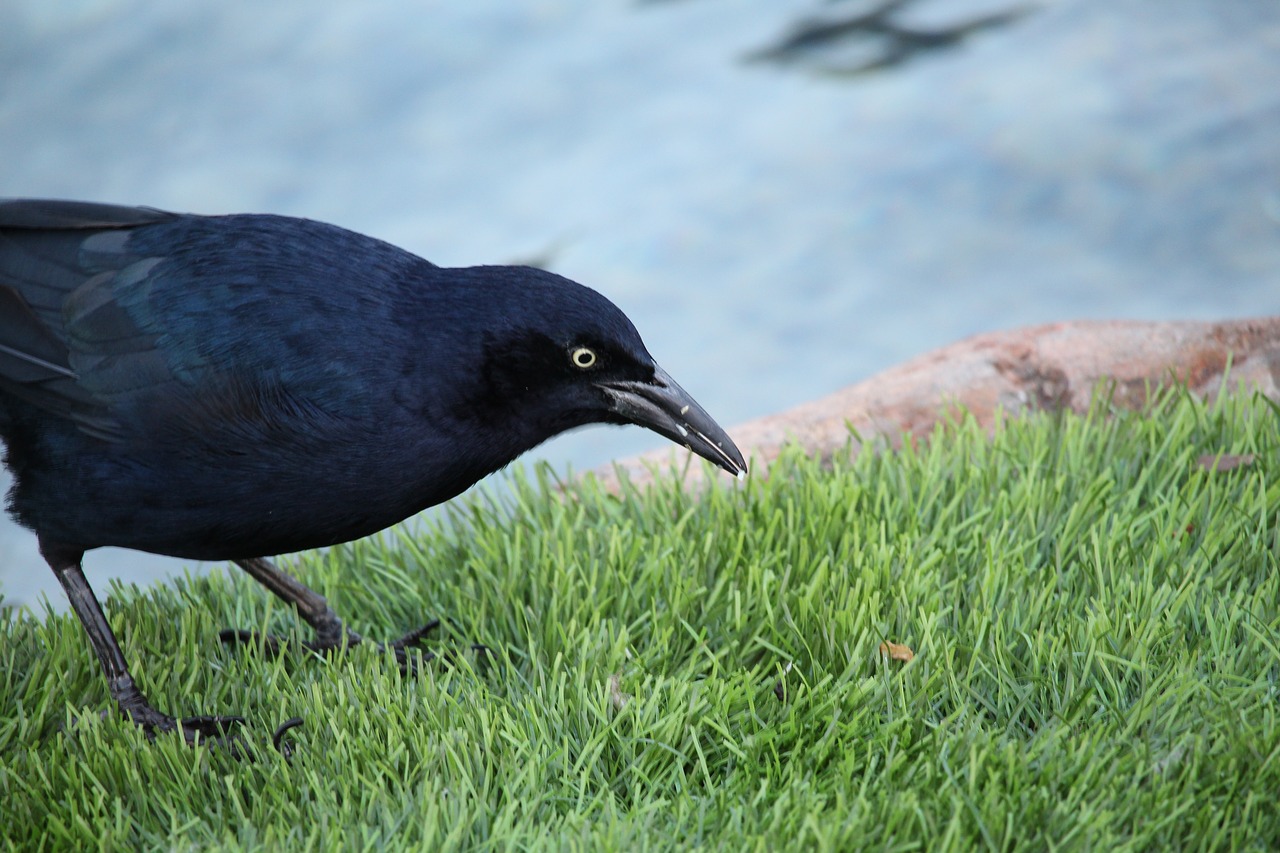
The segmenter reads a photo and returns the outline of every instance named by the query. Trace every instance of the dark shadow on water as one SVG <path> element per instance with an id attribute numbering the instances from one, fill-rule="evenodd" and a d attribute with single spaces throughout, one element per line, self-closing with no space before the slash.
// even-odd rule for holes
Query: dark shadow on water
<path id="1" fill-rule="evenodd" d="M 935 27 L 912 26 L 899 21 L 898 15 L 919 0 L 886 0 L 868 10 L 865 3 L 857 3 L 860 9 L 857 13 L 838 15 L 829 13 L 799 21 L 790 32 L 771 46 L 753 52 L 744 57 L 744 61 L 810 65 L 813 70 L 832 75 L 856 75 L 895 68 L 933 53 L 958 47 L 976 34 L 1009 26 L 1036 9 L 1032 6 L 1024 5 Z M 841 8 L 851 4 L 837 3 Z"/>
<path id="2" fill-rule="evenodd" d="M 744 62 L 802 66 L 825 75 L 850 76 L 896 68 L 931 54 L 956 48 L 977 34 L 1006 27 L 1039 8 L 1032 5 L 1022 5 L 937 26 L 913 25 L 902 20 L 902 14 L 921 0 L 880 0 L 870 3 L 865 0 L 831 0 L 824 11 L 798 21 L 772 45 L 750 52 L 743 57 Z M 640 5 L 665 5 L 676 0 L 640 0 Z"/>

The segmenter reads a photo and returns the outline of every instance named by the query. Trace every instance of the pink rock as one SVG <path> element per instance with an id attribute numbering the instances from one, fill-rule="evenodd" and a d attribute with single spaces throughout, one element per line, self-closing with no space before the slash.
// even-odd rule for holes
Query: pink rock
<path id="1" fill-rule="evenodd" d="M 961 407 L 989 429 L 999 412 L 1069 409 L 1084 413 L 1101 382 L 1114 383 L 1113 403 L 1132 408 L 1141 407 L 1151 389 L 1175 379 L 1205 398 L 1224 388 L 1256 390 L 1280 401 L 1280 316 L 1217 322 L 1075 321 L 977 335 L 920 356 L 832 394 L 782 412 L 740 424 L 728 431 L 759 474 L 787 443 L 799 443 L 813 453 L 827 455 L 851 443 L 850 426 L 858 432 L 864 442 L 897 447 L 905 434 L 927 434 L 947 413 Z M 611 489 L 618 484 L 618 469 L 636 484 L 649 483 L 653 472 L 676 464 L 689 482 L 704 478 L 707 471 L 682 449 L 661 449 L 596 469 L 593 473 Z"/>

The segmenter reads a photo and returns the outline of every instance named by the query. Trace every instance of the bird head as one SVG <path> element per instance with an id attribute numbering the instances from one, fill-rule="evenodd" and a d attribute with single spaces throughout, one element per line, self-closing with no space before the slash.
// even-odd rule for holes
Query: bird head
<path id="1" fill-rule="evenodd" d="M 477 408 L 493 416 L 509 413 L 533 445 L 564 431 L 593 423 L 636 424 L 658 433 L 741 478 L 748 468 L 740 451 L 714 419 L 652 358 L 628 317 L 610 301 L 592 289 L 546 271 L 525 267 L 473 267 L 480 289 L 490 291 L 488 305 L 493 314 L 484 342 Z"/>

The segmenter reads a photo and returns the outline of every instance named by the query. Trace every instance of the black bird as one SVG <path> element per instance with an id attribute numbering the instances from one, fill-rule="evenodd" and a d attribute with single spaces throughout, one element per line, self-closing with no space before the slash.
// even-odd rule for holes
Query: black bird
<path id="1" fill-rule="evenodd" d="M 174 718 L 154 708 L 140 690 L 80 565 L 86 550 L 109 545 L 197 560 L 231 560 L 296 609 L 315 631 L 314 649 L 360 641 L 319 596 L 265 558 L 361 538 L 448 499 L 559 432 L 592 423 L 637 424 L 650 428 L 741 477 L 747 468 L 741 453 L 714 420 L 654 362 L 630 320 L 600 293 L 552 273 L 527 267 L 442 268 L 389 244 L 328 224 L 269 215 L 197 216 L 144 208 L 64 201 L 0 200 L 0 433 L 15 482 L 9 496 L 9 513 L 38 536 L 40 551 L 62 584 L 100 660 L 112 697 L 122 713 L 150 734 L 180 729 L 187 738 L 221 735 L 237 717 Z"/>

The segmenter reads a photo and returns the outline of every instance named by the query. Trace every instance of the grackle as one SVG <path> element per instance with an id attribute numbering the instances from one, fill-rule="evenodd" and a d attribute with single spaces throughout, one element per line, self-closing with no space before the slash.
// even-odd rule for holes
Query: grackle
<path id="1" fill-rule="evenodd" d="M 138 686 L 82 569 L 84 551 L 108 545 L 197 560 L 231 560 L 294 608 L 315 632 L 311 648 L 324 650 L 359 641 L 320 596 L 275 566 L 267 557 L 365 537 L 458 493 L 559 432 L 592 423 L 637 424 L 652 429 L 738 476 L 745 475 L 746 461 L 724 431 L 651 357 L 630 320 L 600 293 L 550 272 L 515 265 L 442 268 L 382 241 L 314 221 L 267 215 L 197 216 L 145 208 L 65 201 L 0 200 L 0 433 L 15 482 L 8 499 L 10 514 L 38 536 L 40 551 L 58 578 L 90 639 L 119 710 L 149 734 L 179 730 L 188 739 L 222 736 L 240 717 L 172 717 L 152 706 Z"/>

